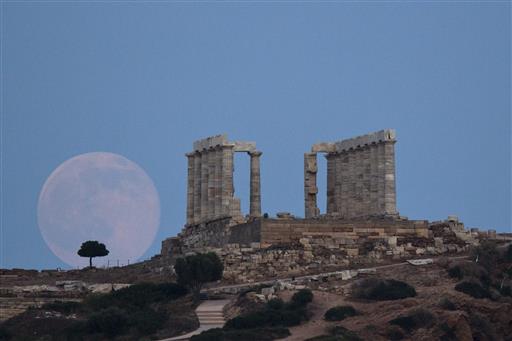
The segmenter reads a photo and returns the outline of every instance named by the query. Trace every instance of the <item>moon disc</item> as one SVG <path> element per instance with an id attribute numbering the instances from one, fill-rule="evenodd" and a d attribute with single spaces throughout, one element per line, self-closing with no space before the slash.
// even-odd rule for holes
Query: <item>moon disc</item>
<path id="1" fill-rule="evenodd" d="M 122 264 L 133 262 L 142 256 L 152 243 L 159 227 L 160 213 L 159 196 L 151 179 L 137 164 L 120 155 L 103 152 L 93 152 L 76 156 L 64 162 L 53 171 L 44 184 L 39 197 L 37 212 L 38 224 L 45 241 L 54 254 L 67 264 L 74 266 L 88 266 L 88 259 L 76 255 L 81 243 L 88 240 L 97 240 L 105 244 L 110 252 L 108 256 L 94 259 L 94 264 L 99 265 L 109 262 L 116 264 L 118 259 Z"/>

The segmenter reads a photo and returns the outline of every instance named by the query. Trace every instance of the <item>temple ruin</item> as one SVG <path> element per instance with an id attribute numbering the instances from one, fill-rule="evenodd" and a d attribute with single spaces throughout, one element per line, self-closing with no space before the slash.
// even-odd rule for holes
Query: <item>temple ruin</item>
<path id="1" fill-rule="evenodd" d="M 176 237 L 167 238 L 162 242 L 161 259 L 166 263 L 172 263 L 176 258 L 190 253 L 212 251 L 217 252 L 224 261 L 224 277 L 237 282 L 277 276 L 329 270 L 354 264 L 375 264 L 385 260 L 424 255 L 433 255 L 466 251 L 482 234 L 477 231 L 467 231 L 457 217 L 450 217 L 446 220 L 431 223 L 426 220 L 411 220 L 398 214 L 396 205 L 395 168 L 395 151 L 396 135 L 394 130 L 387 129 L 373 133 L 339 141 L 313 144 L 310 152 L 304 154 L 304 184 L 305 218 L 298 218 L 287 212 L 278 213 L 276 217 L 261 214 L 260 171 L 260 153 L 253 142 L 229 141 L 226 135 L 213 136 L 194 142 L 192 152 L 186 154 L 188 161 L 187 204 L 186 225 Z M 233 160 L 235 152 L 246 152 L 250 157 L 250 213 L 244 217 L 240 208 L 240 199 L 236 197 L 233 181 Z M 325 214 L 321 214 L 317 204 L 317 153 L 323 153 L 327 160 L 327 205 Z M 484 234 L 492 238 L 496 233 L 492 230 Z"/>
<path id="2" fill-rule="evenodd" d="M 394 145 L 396 141 L 396 134 L 394 130 L 389 129 L 332 143 L 319 143 L 312 146 L 311 153 L 304 153 L 304 166 L 305 218 L 318 217 L 320 212 L 317 203 L 317 153 L 324 153 L 327 160 L 327 214 L 344 218 L 378 215 L 397 215 L 396 206 L 395 173 L 395 160 Z"/>
<path id="3" fill-rule="evenodd" d="M 256 143 L 241 141 L 229 142 L 226 135 L 217 135 L 193 142 L 193 151 L 187 154 L 188 162 L 187 203 L 187 225 L 193 225 L 228 217 L 236 221 L 242 221 L 242 215 L 240 207 L 240 199 L 234 196 L 233 174 L 234 170 L 234 152 L 246 152 L 250 157 L 250 217 L 261 217 L 260 170 L 260 157 L 262 153 L 256 149 Z"/>

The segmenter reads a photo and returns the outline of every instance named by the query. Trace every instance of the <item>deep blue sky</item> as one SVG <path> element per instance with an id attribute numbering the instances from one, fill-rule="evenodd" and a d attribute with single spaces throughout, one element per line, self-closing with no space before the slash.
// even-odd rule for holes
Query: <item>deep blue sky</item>
<path id="1" fill-rule="evenodd" d="M 453 3 L 419 2 L 307 3 L 172 3 L 72 2 L 33 3 L 7 2 L 2 5 L 3 182 L 1 266 L 39 268 L 64 266 L 46 246 L 37 227 L 36 206 L 40 189 L 53 168 L 76 154 L 94 151 L 107 151 L 121 154 L 142 166 L 154 181 L 161 198 L 161 228 L 147 257 L 159 252 L 161 239 L 177 234 L 185 221 L 186 154 L 194 139 L 225 132 L 233 139 L 255 140 L 262 151 L 262 204 L 264 212 L 288 211 L 303 216 L 303 154 L 315 142 L 336 140 L 385 128 L 396 128 L 398 139 L 396 150 L 398 210 L 409 218 L 440 219 L 456 213 L 468 226 L 510 231 L 511 223 L 511 44 L 511 2 Z M 247 212 L 248 157 L 241 155 L 236 159 L 236 187 Z M 324 211 L 323 187 L 320 200 Z"/>

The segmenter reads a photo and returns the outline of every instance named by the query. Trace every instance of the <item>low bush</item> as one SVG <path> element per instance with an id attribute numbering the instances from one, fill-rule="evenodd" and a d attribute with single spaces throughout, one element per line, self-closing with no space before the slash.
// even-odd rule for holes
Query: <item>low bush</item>
<path id="1" fill-rule="evenodd" d="M 78 312 L 82 310 L 82 305 L 80 302 L 70 301 L 62 301 L 56 300 L 58 301 L 50 302 L 43 304 L 41 308 L 44 310 L 49 310 L 59 312 L 63 314 L 69 314 Z"/>
<path id="2" fill-rule="evenodd" d="M 449 299 L 445 297 L 439 301 L 439 307 L 445 310 L 449 310 L 452 311 L 457 310 L 457 308 L 455 304 Z"/>
<path id="3" fill-rule="evenodd" d="M 236 317 L 226 322 L 225 329 L 253 329 L 267 327 L 286 327 L 298 325 L 303 321 L 308 319 L 307 304 L 313 300 L 313 293 L 308 289 L 303 289 L 293 295 L 290 302 L 286 303 L 279 299 L 270 300 L 263 309 Z"/>
<path id="4" fill-rule="evenodd" d="M 510 244 L 506 250 L 505 255 L 505 261 L 512 261 L 512 244 Z"/>
<path id="5" fill-rule="evenodd" d="M 122 310 L 116 307 L 110 307 L 100 311 L 91 315 L 87 322 L 87 329 L 89 333 L 102 333 L 110 337 L 122 334 L 127 330 L 129 324 L 129 320 L 127 314 Z"/>
<path id="6" fill-rule="evenodd" d="M 140 283 L 105 294 L 98 294 L 89 296 L 85 301 L 86 305 L 94 310 L 99 310 L 114 306 L 127 309 L 141 309 L 155 302 L 167 302 L 178 298 L 184 296 L 187 292 L 186 288 L 180 285 L 173 283 L 163 283 L 159 284 L 151 283 Z"/>
<path id="7" fill-rule="evenodd" d="M 461 292 L 478 299 L 489 298 L 491 298 L 491 294 L 489 290 L 481 285 L 478 281 L 471 280 L 467 280 L 459 283 L 455 286 L 455 290 Z"/>
<path id="8" fill-rule="evenodd" d="M 301 289 L 292 296 L 291 301 L 294 304 L 298 306 L 304 306 L 312 302 L 313 298 L 313 293 L 308 289 Z"/>
<path id="9" fill-rule="evenodd" d="M 478 247 L 474 248 L 471 252 L 471 257 L 475 260 L 485 268 L 491 271 L 495 268 L 498 261 L 502 259 L 502 254 L 500 254 L 500 250 L 498 250 L 497 245 L 494 241 L 488 240 L 483 240 Z"/>
<path id="10" fill-rule="evenodd" d="M 490 279 L 488 271 L 484 268 L 478 264 L 473 262 L 459 262 L 451 265 L 448 269 L 448 273 L 450 277 L 455 278 L 461 280 L 464 278 L 473 278 L 483 282 L 484 283 L 490 283 Z"/>
<path id="11" fill-rule="evenodd" d="M 376 300 L 396 300 L 416 296 L 416 290 L 410 285 L 401 281 L 390 279 L 368 278 L 355 282 L 352 287 L 353 296 L 357 298 Z"/>
<path id="12" fill-rule="evenodd" d="M 198 335 L 192 336 L 191 341 L 262 341 L 270 341 L 286 337 L 290 335 L 289 329 L 283 328 L 261 328 L 241 330 L 230 330 L 217 328 L 205 331 Z"/>
<path id="13" fill-rule="evenodd" d="M 433 325 L 435 320 L 434 315 L 429 311 L 421 308 L 415 310 L 411 312 L 406 315 L 400 316 L 388 322 L 392 325 L 396 325 L 400 327 L 405 331 L 410 332 L 416 329 L 424 327 L 429 327 Z"/>
<path id="14" fill-rule="evenodd" d="M 284 308 L 285 304 L 283 300 L 278 298 L 275 298 L 268 301 L 267 306 L 269 309 L 278 310 Z"/>
<path id="15" fill-rule="evenodd" d="M 385 330 L 384 335 L 388 340 L 396 341 L 397 340 L 401 340 L 405 338 L 405 335 L 403 331 L 399 326 L 395 325 L 391 325 Z"/>
<path id="16" fill-rule="evenodd" d="M 12 335 L 6 328 L 2 327 L 0 327 L 0 340 L 9 340 L 12 336 Z"/>
<path id="17" fill-rule="evenodd" d="M 337 306 L 327 310 L 324 315 L 324 319 L 328 321 L 340 321 L 346 318 L 351 316 L 355 316 L 357 313 L 355 309 L 351 306 Z"/>
<path id="18" fill-rule="evenodd" d="M 315 337 L 307 339 L 306 341 L 363 341 L 356 333 L 345 328 L 341 326 L 335 326 L 329 330 L 330 335 L 322 335 Z"/>
<path id="19" fill-rule="evenodd" d="M 149 335 L 154 333 L 163 326 L 163 325 L 168 318 L 168 314 L 163 311 L 156 311 L 152 309 L 146 309 L 137 311 L 129 316 L 129 324 L 137 329 L 138 332 L 143 335 Z"/>
<path id="20" fill-rule="evenodd" d="M 491 341 L 499 339 L 496 334 L 495 329 L 492 324 L 486 316 L 478 313 L 471 313 L 469 317 L 469 323 L 471 328 L 472 334 L 474 340 L 487 340 Z"/>
<path id="21" fill-rule="evenodd" d="M 441 334 L 439 341 L 457 341 L 456 328 L 456 326 L 450 326 L 448 323 L 444 322 L 438 326 L 438 329 Z"/>

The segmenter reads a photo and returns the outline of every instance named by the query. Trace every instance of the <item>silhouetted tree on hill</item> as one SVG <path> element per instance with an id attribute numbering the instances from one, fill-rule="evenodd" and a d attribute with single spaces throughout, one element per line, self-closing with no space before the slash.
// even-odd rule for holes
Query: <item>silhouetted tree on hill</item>
<path id="1" fill-rule="evenodd" d="M 87 241 L 81 244 L 81 246 L 77 253 L 79 256 L 84 257 L 89 257 L 89 267 L 92 268 L 92 258 L 95 257 L 101 257 L 105 256 L 109 254 L 109 252 L 106 248 L 105 244 L 101 243 L 97 241 Z"/>

